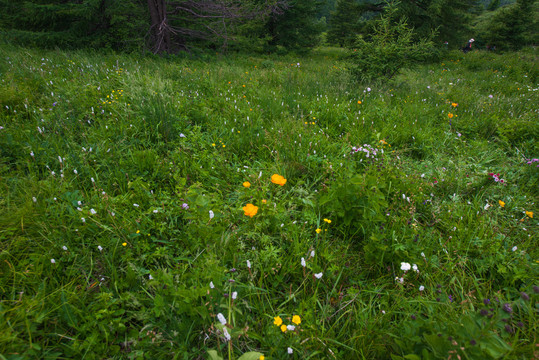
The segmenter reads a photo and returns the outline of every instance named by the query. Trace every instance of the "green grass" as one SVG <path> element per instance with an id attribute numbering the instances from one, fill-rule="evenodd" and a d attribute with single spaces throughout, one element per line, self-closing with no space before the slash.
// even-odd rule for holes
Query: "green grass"
<path id="1" fill-rule="evenodd" d="M 339 49 L 319 49 L 307 57 L 250 57 L 234 55 L 206 60 L 182 58 L 169 59 L 83 52 L 40 51 L 3 45 L 0 60 L 0 349 L 1 359 L 219 359 L 258 359 L 262 353 L 266 359 L 406 359 L 489 358 L 528 359 L 537 355 L 539 254 L 537 250 L 539 162 L 527 164 L 539 155 L 537 54 L 532 51 L 503 55 L 487 53 L 450 53 L 444 61 L 401 72 L 390 85 L 354 83 Z M 273 322 L 278 315 L 289 326 L 295 314 L 302 318 L 295 330 L 284 333 Z M 259 206 L 255 216 L 245 216 L 242 207 L 249 203 Z M 231 341 L 226 342 L 218 314 L 225 316 Z M 419 272 L 401 270 L 401 262 L 417 264 Z M 287 178 L 283 187 L 270 181 L 274 173 Z M 505 181 L 496 183 L 490 173 Z"/>

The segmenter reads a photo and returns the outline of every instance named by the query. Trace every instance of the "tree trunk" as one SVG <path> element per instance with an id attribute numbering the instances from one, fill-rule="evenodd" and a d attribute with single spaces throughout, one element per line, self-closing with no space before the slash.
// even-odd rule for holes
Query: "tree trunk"
<path id="1" fill-rule="evenodd" d="M 148 0 L 148 4 L 151 21 L 150 35 L 151 43 L 151 48 L 154 53 L 171 52 L 171 30 L 168 23 L 166 8 L 166 0 Z"/>

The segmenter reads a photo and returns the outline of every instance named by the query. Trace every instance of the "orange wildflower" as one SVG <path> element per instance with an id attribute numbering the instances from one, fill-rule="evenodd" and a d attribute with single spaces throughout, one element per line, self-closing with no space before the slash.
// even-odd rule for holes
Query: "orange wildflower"
<path id="1" fill-rule="evenodd" d="M 258 208 L 259 207 L 252 205 L 254 204 L 247 204 L 247 205 L 243 207 L 244 213 L 247 216 L 252 217 L 257 214 Z"/>
<path id="2" fill-rule="evenodd" d="M 282 176 L 277 174 L 273 174 L 271 178 L 271 182 L 277 184 L 281 186 L 283 186 L 286 184 L 287 180 Z"/>

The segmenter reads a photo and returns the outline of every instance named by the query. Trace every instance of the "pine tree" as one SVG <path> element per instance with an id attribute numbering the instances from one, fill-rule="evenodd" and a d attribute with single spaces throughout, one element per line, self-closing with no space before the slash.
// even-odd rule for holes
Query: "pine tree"
<path id="1" fill-rule="evenodd" d="M 338 0 L 335 11 L 331 14 L 327 39 L 329 43 L 336 44 L 342 46 L 348 46 L 353 43 L 360 29 L 360 23 L 359 23 L 361 15 L 359 7 L 355 0 Z"/>
<path id="2" fill-rule="evenodd" d="M 76 2 L 65 0 L 30 0 L 18 2 L 10 0 L 0 0 L 0 11 L 3 15 L 0 25 L 8 37 L 21 44 L 34 45 L 44 47 L 108 47 L 118 49 L 124 49 L 128 47 L 141 47 L 147 24 L 143 8 L 137 0 L 81 0 Z"/>
<path id="3" fill-rule="evenodd" d="M 487 11 L 493 11 L 497 9 L 500 5 L 500 0 L 492 0 L 489 4 L 487 8 Z"/>
<path id="4" fill-rule="evenodd" d="M 317 15 L 320 9 L 321 2 L 317 0 L 289 0 L 287 8 L 282 15 L 276 14 L 271 16 L 266 26 L 266 30 L 270 38 L 268 45 L 270 51 L 281 47 L 287 50 L 302 51 L 306 51 L 316 46 L 319 42 L 322 29 L 321 23 L 317 20 Z"/>
<path id="5" fill-rule="evenodd" d="M 362 4 L 360 7 L 365 14 L 366 12 L 382 14 L 388 3 L 393 3 L 397 9 L 397 13 L 396 18 L 405 17 L 408 19 L 408 25 L 414 29 L 414 39 L 430 36 L 433 31 L 436 31 L 435 41 L 440 43 L 446 41 L 456 46 L 464 39 L 470 35 L 471 29 L 471 22 L 474 16 L 480 11 L 481 7 L 479 0 L 425 0 L 421 1 L 411 0 L 402 0 L 391 2 L 381 1 L 376 3 L 370 2 Z"/>
<path id="6" fill-rule="evenodd" d="M 490 47 L 502 50 L 517 50 L 527 45 L 537 42 L 538 5 L 536 0 L 518 0 L 513 4 L 499 8 L 493 12 L 488 13 L 478 20 L 476 29 L 483 42 Z"/>
<path id="7" fill-rule="evenodd" d="M 414 31 L 408 24 L 406 18 L 399 16 L 399 9 L 393 4 L 385 8 L 384 13 L 381 17 L 375 20 L 373 26 L 373 34 L 367 42 L 363 37 L 359 37 L 354 45 L 355 49 L 351 56 L 353 63 L 351 70 L 358 80 L 365 82 L 383 78 L 390 79 L 397 74 L 401 68 L 408 67 L 427 58 L 433 52 L 433 44 L 430 37 L 424 38 L 414 40 Z"/>

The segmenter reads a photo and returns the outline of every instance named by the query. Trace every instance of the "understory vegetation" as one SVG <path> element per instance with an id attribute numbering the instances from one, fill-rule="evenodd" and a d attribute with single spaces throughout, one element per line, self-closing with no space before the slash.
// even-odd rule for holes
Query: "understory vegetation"
<path id="1" fill-rule="evenodd" d="M 230 56 L 213 58 L 149 57 L 82 51 L 38 50 L 1 45 L 0 72 L 0 359 L 19 359 L 523 359 L 537 358 L 539 280 L 538 224 L 539 146 L 537 50 L 529 49 L 509 54 L 448 52 L 443 60 L 397 72 L 388 83 L 356 83 L 340 48 L 320 48 L 305 56 Z"/>

